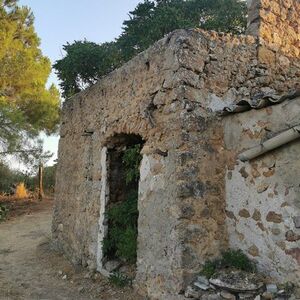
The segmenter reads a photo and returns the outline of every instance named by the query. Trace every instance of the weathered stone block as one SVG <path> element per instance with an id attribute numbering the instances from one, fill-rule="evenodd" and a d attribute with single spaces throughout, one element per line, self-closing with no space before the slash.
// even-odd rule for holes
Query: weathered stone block
<path id="1" fill-rule="evenodd" d="M 266 219 L 269 222 L 277 223 L 281 223 L 283 221 L 282 219 L 282 215 L 280 214 L 275 213 L 274 211 L 271 211 L 267 214 Z"/>
<path id="2" fill-rule="evenodd" d="M 192 182 L 187 182 L 181 183 L 178 187 L 178 189 L 179 197 L 186 198 L 190 197 L 194 197 L 198 198 L 199 197 L 203 197 L 203 196 L 205 192 L 205 186 L 202 182 L 198 181 L 190 181 Z"/>

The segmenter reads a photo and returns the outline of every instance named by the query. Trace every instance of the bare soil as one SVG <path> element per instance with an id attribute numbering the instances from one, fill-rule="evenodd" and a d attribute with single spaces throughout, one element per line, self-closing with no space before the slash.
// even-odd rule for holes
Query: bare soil
<path id="1" fill-rule="evenodd" d="M 0 223 L 0 300 L 63 300 L 67 299 L 78 300 L 92 299 L 125 300 L 142 300 L 130 287 L 122 288 L 118 288 L 112 285 L 107 278 L 102 277 L 99 273 L 91 273 L 86 269 L 80 267 L 74 268 L 65 258 L 62 254 L 55 251 L 51 248 L 51 230 L 52 208 L 53 201 L 50 198 L 42 202 L 31 200 L 26 200 L 25 202 L 9 203 L 11 210 L 7 221 Z"/>

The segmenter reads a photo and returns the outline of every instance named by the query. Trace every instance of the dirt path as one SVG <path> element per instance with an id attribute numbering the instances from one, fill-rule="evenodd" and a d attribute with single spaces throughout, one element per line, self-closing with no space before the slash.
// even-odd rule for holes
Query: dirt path
<path id="1" fill-rule="evenodd" d="M 90 274 L 82 268 L 74 269 L 62 255 L 52 250 L 50 246 L 50 234 L 52 211 L 51 206 L 47 205 L 44 210 L 34 212 L 28 215 L 19 216 L 0 224 L 0 299 L 15 300 L 55 300 L 68 299 L 77 300 L 94 299 L 109 299 L 136 300 L 141 299 L 134 294 L 130 288 L 120 289 L 111 286 L 107 279 L 102 277 L 98 274 Z"/>

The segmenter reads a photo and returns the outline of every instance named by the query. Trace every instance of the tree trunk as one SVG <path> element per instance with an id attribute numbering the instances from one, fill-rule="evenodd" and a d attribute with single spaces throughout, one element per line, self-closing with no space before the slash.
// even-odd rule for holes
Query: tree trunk
<path id="1" fill-rule="evenodd" d="M 44 197 L 43 184 L 43 165 L 41 162 L 39 165 L 38 179 L 39 183 L 39 193 L 38 197 L 41 202 Z"/>

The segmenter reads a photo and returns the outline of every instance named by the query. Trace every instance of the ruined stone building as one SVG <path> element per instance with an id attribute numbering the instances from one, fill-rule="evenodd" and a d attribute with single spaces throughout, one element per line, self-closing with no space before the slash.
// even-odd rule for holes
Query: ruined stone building
<path id="1" fill-rule="evenodd" d="M 299 138 L 300 126 L 300 0 L 252 0 L 249 4 L 248 35 L 237 36 L 199 30 L 178 30 L 169 34 L 142 53 L 92 86 L 64 103 L 61 126 L 53 230 L 53 240 L 73 262 L 107 274 L 102 247 L 102 242 L 108 229 L 105 212 L 115 188 L 111 168 L 115 165 L 113 151 L 119 147 L 142 141 L 138 205 L 138 239 L 135 286 L 143 293 L 155 299 L 175 299 L 199 271 L 205 261 L 219 255 L 221 251 L 229 248 L 240 249 L 256 262 L 260 270 L 282 281 L 300 282 L 300 142 Z"/>

